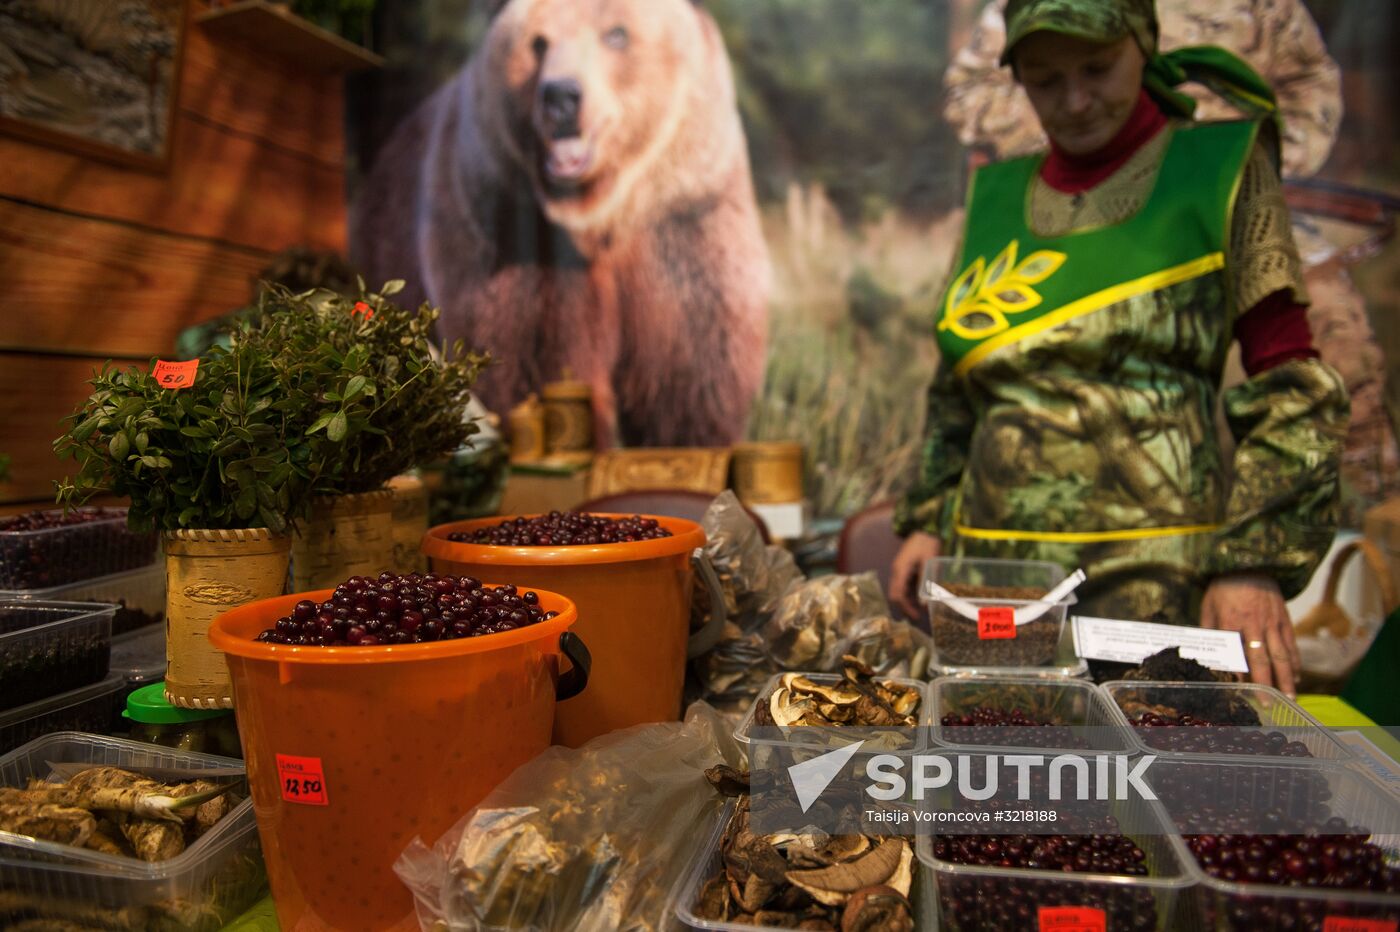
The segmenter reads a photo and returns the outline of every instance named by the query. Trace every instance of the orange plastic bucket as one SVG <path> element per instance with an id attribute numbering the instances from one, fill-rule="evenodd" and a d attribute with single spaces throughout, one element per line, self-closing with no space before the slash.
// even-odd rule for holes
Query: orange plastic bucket
<path id="1" fill-rule="evenodd" d="M 514 769 L 548 748 L 556 701 L 578 693 L 588 681 L 588 653 L 571 629 L 578 617 L 571 601 L 539 589 L 540 607 L 560 615 L 536 625 L 482 637 L 430 643 L 371 647 L 300 647 L 256 642 L 252 639 L 304 599 L 323 601 L 332 589 L 259 601 L 224 613 L 213 622 L 208 638 L 227 658 L 258 827 L 280 925 L 284 932 L 341 930 L 417 930 L 411 896 L 391 867 L 414 835 L 432 843 Z M 574 664 L 561 676 L 561 652 Z"/>
<path id="2" fill-rule="evenodd" d="M 567 546 L 496 546 L 449 541 L 448 535 L 495 525 L 515 517 L 500 516 L 439 525 L 426 532 L 422 547 L 437 572 L 510 580 L 514 585 L 560 592 L 576 604 L 580 619 L 576 629 L 587 644 L 593 659 L 593 684 L 585 696 L 556 708 L 554 742 L 575 748 L 596 736 L 633 725 L 675 720 L 680 718 L 686 659 L 712 647 L 719 637 L 724 620 L 718 582 L 704 555 L 705 532 L 694 521 L 646 514 L 672 533 L 671 537 L 633 542 Z M 716 608 L 704 629 L 692 636 L 689 632 L 693 577 L 697 567 L 711 590 L 711 603 Z"/>

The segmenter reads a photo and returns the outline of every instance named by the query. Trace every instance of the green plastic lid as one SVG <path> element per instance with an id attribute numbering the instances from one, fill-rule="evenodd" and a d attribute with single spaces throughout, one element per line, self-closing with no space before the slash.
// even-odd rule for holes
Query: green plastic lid
<path id="1" fill-rule="evenodd" d="M 159 681 L 137 689 L 129 695 L 122 716 L 132 721 L 145 724 L 184 724 L 232 715 L 232 710 L 213 709 L 209 710 L 187 709 L 173 706 L 165 697 L 165 681 Z"/>

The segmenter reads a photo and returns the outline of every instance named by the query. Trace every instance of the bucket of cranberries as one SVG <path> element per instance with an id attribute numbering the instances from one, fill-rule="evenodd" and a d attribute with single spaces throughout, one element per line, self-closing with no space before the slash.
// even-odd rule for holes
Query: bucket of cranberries
<path id="1" fill-rule="evenodd" d="M 555 743 L 578 747 L 595 736 L 639 724 L 679 720 L 687 661 L 713 648 L 723 629 L 725 596 L 704 549 L 706 535 L 698 523 L 670 516 L 555 511 L 547 514 L 484 518 L 431 527 L 421 545 L 436 572 L 511 579 L 518 585 L 546 589 L 567 596 L 579 608 L 579 631 L 592 651 L 597 684 L 578 700 L 560 708 L 556 722 Z M 703 584 L 709 607 L 704 625 L 692 632 L 691 609 L 695 579 Z"/>
<path id="2" fill-rule="evenodd" d="M 414 837 L 435 840 L 511 772 L 550 746 L 557 704 L 581 693 L 590 680 L 590 654 L 574 630 L 578 614 L 570 599 L 550 591 L 453 575 L 384 573 L 377 577 L 353 576 L 336 588 L 258 601 L 215 618 L 208 638 L 226 656 L 272 890 L 283 928 L 388 928 L 411 920 L 412 900 L 391 865 Z"/>

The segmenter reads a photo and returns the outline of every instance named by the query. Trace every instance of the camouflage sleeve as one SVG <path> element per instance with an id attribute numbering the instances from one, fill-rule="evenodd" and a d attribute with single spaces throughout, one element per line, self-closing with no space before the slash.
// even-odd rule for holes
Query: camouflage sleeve
<path id="1" fill-rule="evenodd" d="M 1261 14 L 1261 32 L 1269 48 L 1266 76 L 1277 94 L 1283 125 L 1283 173 L 1285 177 L 1307 177 L 1319 170 L 1328 157 L 1338 134 L 1343 114 L 1340 67 L 1329 53 L 1316 23 L 1302 0 L 1268 1 L 1266 13 Z"/>
<path id="2" fill-rule="evenodd" d="M 1233 461 L 1233 478 L 1226 518 L 1204 568 L 1206 577 L 1238 572 L 1258 572 L 1276 579 L 1285 598 L 1291 598 L 1304 588 L 1331 543 L 1337 527 L 1339 511 L 1339 463 L 1349 418 L 1349 401 L 1341 379 L 1333 369 L 1317 359 L 1294 359 L 1268 370 L 1226 392 L 1224 399 L 1226 418 L 1238 444 Z"/>
<path id="3" fill-rule="evenodd" d="M 999 60 L 1005 41 L 1005 28 L 1002 12 L 1003 0 L 990 0 L 982 11 L 966 46 L 957 51 L 945 73 L 944 84 L 946 93 L 944 116 L 964 145 L 989 149 L 1000 159 L 1025 155 L 1045 148 L 1045 138 L 1027 97 L 1014 79 L 1010 68 L 1001 66 Z"/>
<path id="4" fill-rule="evenodd" d="M 902 537 L 917 530 L 946 538 L 951 528 L 951 513 L 945 515 L 945 506 L 955 491 L 962 474 L 975 421 L 971 405 L 952 373 L 952 367 L 940 362 L 928 392 L 924 437 L 920 453 L 919 471 L 915 483 L 897 505 L 894 520 L 895 531 Z"/>

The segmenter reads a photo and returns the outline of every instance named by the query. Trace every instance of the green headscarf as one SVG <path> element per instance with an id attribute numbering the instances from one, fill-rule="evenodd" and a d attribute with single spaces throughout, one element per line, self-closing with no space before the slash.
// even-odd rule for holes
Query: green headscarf
<path id="1" fill-rule="evenodd" d="M 1168 114 L 1190 118 L 1197 104 L 1191 97 L 1175 89 L 1190 80 L 1200 83 L 1246 114 L 1279 120 L 1276 98 L 1270 85 L 1242 59 L 1217 46 L 1191 46 L 1163 53 L 1158 50 L 1159 29 L 1154 0 L 1009 0 L 1005 10 L 1007 40 L 1001 59 L 1002 65 L 1010 64 L 1013 47 L 1032 32 L 1049 31 L 1108 44 L 1131 34 L 1147 58 L 1143 86 Z"/>

